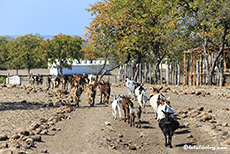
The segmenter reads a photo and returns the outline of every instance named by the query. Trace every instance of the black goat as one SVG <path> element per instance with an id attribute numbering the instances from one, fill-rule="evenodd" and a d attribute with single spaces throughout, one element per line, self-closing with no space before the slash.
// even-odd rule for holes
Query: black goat
<path id="1" fill-rule="evenodd" d="M 170 146 L 171 149 L 172 147 L 172 143 L 171 145 L 172 139 L 172 137 L 175 130 L 179 128 L 179 122 L 171 117 L 171 115 L 174 113 L 164 112 L 163 110 L 161 111 L 165 114 L 165 118 L 161 119 L 159 122 L 159 126 L 161 129 L 165 137 L 165 146 L 166 148 L 168 144 Z M 168 137 L 168 143 L 167 142 L 167 135 Z"/>

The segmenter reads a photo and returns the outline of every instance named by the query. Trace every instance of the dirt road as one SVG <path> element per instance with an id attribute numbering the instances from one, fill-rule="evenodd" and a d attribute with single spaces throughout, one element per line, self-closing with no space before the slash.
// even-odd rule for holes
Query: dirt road
<path id="1" fill-rule="evenodd" d="M 229 95 L 228 89 L 199 87 L 195 90 L 202 89 L 211 94 L 203 96 L 192 94 L 184 94 L 184 92 L 192 92 L 194 88 L 171 86 L 170 91 L 163 93 L 170 98 L 171 104 L 178 116 L 181 127 L 175 133 L 172 140 L 173 149 L 164 147 L 164 138 L 156 120 L 154 118 L 152 110 L 148 101 L 146 109 L 146 113 L 142 115 L 142 128 L 133 128 L 123 121 L 113 120 L 112 115 L 112 109 L 110 104 L 98 104 L 100 98 L 97 90 L 96 103 L 96 107 L 90 107 L 86 102 L 86 96 L 85 92 L 81 97 L 80 107 L 69 113 L 65 113 L 67 118 L 63 119 L 52 125 L 46 135 L 41 135 L 43 142 L 35 142 L 35 146 L 28 149 L 23 148 L 23 146 L 18 146 L 21 150 L 31 154 L 45 153 L 56 154 L 75 154 L 82 153 L 89 154 L 128 153 L 149 154 L 168 153 L 172 154 L 185 153 L 229 153 L 229 148 L 228 141 L 230 137 L 228 124 L 230 124 L 229 110 L 223 110 L 223 108 L 230 108 L 229 99 L 218 95 L 218 93 Z M 36 92 L 29 92 L 23 88 L 14 88 L 0 87 L 1 99 L 0 114 L 1 118 L 0 127 L 1 133 L 10 136 L 14 135 L 16 130 L 21 127 L 26 128 L 44 118 L 48 118 L 58 112 L 56 107 L 41 107 L 46 101 L 55 102 L 60 101 L 61 97 L 57 95 L 51 97 L 48 91 Z M 183 113 L 188 107 L 195 108 L 200 107 L 204 107 L 204 111 L 216 118 L 213 120 L 202 122 L 196 117 L 183 117 Z M 121 83 L 121 86 L 112 85 L 112 94 L 121 94 L 128 95 L 127 89 Z M 203 148 L 212 147 L 223 147 L 228 148 L 223 150 L 215 150 L 209 149 L 205 150 L 193 149 L 184 150 L 184 145 L 190 146 L 190 148 L 202 146 Z M 24 144 L 18 141 L 8 141 L 2 141 L 2 145 L 6 143 L 12 151 L 15 143 Z M 147 96 L 150 96 L 151 92 L 150 88 L 153 85 L 144 85 L 147 89 Z M 64 98 L 71 98 L 71 94 L 68 95 Z M 136 106 L 137 102 L 133 101 Z M 222 125 L 227 122 L 226 126 Z M 214 124 L 216 128 L 212 128 Z M 112 101 L 112 96 L 109 100 Z"/>

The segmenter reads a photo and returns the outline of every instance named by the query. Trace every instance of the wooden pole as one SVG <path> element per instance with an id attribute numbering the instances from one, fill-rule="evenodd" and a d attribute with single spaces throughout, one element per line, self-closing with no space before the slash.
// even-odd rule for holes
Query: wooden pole
<path id="1" fill-rule="evenodd" d="M 149 62 L 149 83 L 152 84 L 151 77 L 151 64 Z"/>
<path id="2" fill-rule="evenodd" d="M 178 73 L 177 81 L 177 85 L 180 85 L 180 67 L 179 63 L 177 63 Z"/>
<path id="3" fill-rule="evenodd" d="M 169 85 L 169 64 L 166 60 L 166 85 Z"/>
<path id="4" fill-rule="evenodd" d="M 186 69 L 187 71 L 186 62 L 186 53 L 184 53 L 184 85 L 187 85 L 187 74 L 186 71 L 187 73 Z"/>

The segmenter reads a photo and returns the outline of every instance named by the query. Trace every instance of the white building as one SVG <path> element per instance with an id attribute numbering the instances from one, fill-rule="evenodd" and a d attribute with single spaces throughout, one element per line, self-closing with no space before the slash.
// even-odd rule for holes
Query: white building
<path id="1" fill-rule="evenodd" d="M 100 69 L 102 68 L 105 61 L 104 59 L 100 58 L 99 59 L 93 60 L 92 61 L 87 59 L 82 60 L 81 59 L 79 63 L 77 60 L 73 62 L 72 67 L 72 69 L 64 68 L 63 69 L 63 74 L 71 75 L 74 74 L 84 74 L 82 73 L 89 74 L 97 74 Z M 50 70 L 50 75 L 57 76 L 59 73 L 60 75 L 60 69 L 56 68 L 56 64 L 55 63 L 51 64 L 49 62 L 48 67 Z M 107 61 L 105 68 L 102 72 L 105 70 L 110 69 L 113 64 L 112 65 L 110 61 Z"/>

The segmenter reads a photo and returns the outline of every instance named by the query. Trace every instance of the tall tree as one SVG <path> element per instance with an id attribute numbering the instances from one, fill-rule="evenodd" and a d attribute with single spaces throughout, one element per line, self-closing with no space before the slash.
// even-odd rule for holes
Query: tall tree
<path id="1" fill-rule="evenodd" d="M 83 56 L 81 51 L 82 40 L 79 36 L 75 36 L 73 37 L 69 35 L 65 35 L 60 33 L 60 34 L 54 36 L 51 40 L 47 39 L 48 40 L 44 41 L 42 45 L 43 51 L 46 51 L 47 55 L 48 55 L 49 63 L 55 63 L 57 68 L 60 69 L 60 73 L 62 74 L 63 72 L 63 68 L 66 67 L 71 69 L 72 68 L 72 64 L 74 60 L 78 60 L 79 61 L 82 56 Z"/>
<path id="2" fill-rule="evenodd" d="M 186 23 L 190 23 L 187 30 L 191 31 L 191 36 L 195 37 L 199 37 L 202 39 L 202 43 L 204 55 L 206 62 L 208 80 L 208 84 L 211 85 L 214 71 L 215 68 L 218 60 L 220 56 L 223 52 L 225 46 L 228 41 L 229 43 L 230 33 L 230 13 L 229 15 L 230 7 L 230 1 L 220 0 L 221 1 L 211 0 L 195 0 L 193 1 L 183 1 L 182 6 L 184 12 L 185 20 Z M 211 45 L 212 46 L 219 48 L 219 50 L 216 55 L 212 63 L 210 65 L 208 58 L 211 54 L 208 49 Z"/>
<path id="3" fill-rule="evenodd" d="M 39 34 L 34 34 L 36 35 L 30 34 L 26 34 L 28 35 L 21 36 L 9 41 L 8 46 L 8 53 L 9 51 L 8 58 L 8 62 L 9 68 L 18 69 L 23 68 L 27 68 L 28 70 L 28 74 L 30 74 L 30 69 L 38 67 L 38 63 L 40 63 L 43 58 L 41 57 L 44 56 L 40 54 L 39 51 L 41 43 L 43 39 Z"/>
<path id="4" fill-rule="evenodd" d="M 134 1 L 124 0 L 104 0 L 103 2 L 99 2 L 91 6 L 88 10 L 90 12 L 96 16 L 91 23 L 89 27 L 86 27 L 87 31 L 86 35 L 90 43 L 95 45 L 96 47 L 100 46 L 103 49 L 111 48 L 110 54 L 115 55 L 122 61 L 125 61 L 129 55 L 139 63 L 146 57 L 150 57 L 154 58 L 156 66 L 157 73 L 159 73 L 159 65 L 161 61 L 165 55 L 166 51 L 165 49 L 161 48 L 162 42 L 167 39 L 176 27 L 177 23 L 176 21 L 178 17 L 175 15 L 178 10 L 177 5 L 178 1 L 150 0 L 144 0 L 146 1 L 138 0 Z M 155 77 L 158 79 L 158 76 Z"/>
<path id="5" fill-rule="evenodd" d="M 5 61 L 6 63 L 8 54 L 6 53 L 8 53 L 7 50 L 7 44 L 8 42 L 6 37 L 5 36 L 1 36 L 0 39 L 0 70 L 2 68 L 6 68 Z"/>

